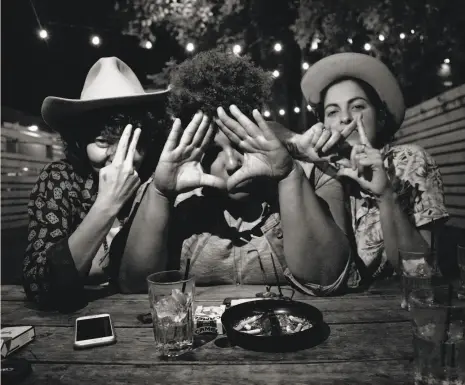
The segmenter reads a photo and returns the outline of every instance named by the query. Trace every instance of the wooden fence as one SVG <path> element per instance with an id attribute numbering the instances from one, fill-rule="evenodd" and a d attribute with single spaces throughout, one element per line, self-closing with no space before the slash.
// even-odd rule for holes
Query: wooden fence
<path id="1" fill-rule="evenodd" d="M 57 135 L 37 131 L 33 133 L 21 125 L 4 122 L 1 128 L 1 223 L 2 229 L 12 229 L 27 226 L 28 222 L 27 213 L 27 205 L 30 192 L 42 168 L 51 161 L 63 157 L 63 150 Z"/>
<path id="2" fill-rule="evenodd" d="M 407 110 L 405 121 L 396 136 L 396 144 L 414 143 L 424 148 L 434 157 L 440 168 L 444 183 L 446 205 L 451 217 L 446 225 L 465 229 L 465 84 L 448 91 Z"/>

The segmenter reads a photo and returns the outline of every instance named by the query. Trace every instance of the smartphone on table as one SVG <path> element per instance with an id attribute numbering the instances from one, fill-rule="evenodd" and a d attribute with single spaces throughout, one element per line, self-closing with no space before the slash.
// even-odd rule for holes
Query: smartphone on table
<path id="1" fill-rule="evenodd" d="M 75 327 L 74 349 L 83 349 L 98 346 L 109 345 L 116 342 L 116 337 L 111 318 L 109 314 L 101 314 L 97 315 L 93 315 L 80 317 L 76 318 Z"/>

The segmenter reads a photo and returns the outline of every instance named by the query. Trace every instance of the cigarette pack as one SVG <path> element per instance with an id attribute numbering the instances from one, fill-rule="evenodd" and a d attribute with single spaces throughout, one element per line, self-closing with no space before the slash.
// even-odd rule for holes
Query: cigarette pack
<path id="1" fill-rule="evenodd" d="M 18 349 L 30 342 L 35 338 L 35 330 L 33 326 L 16 326 L 14 327 L 8 327 L 2 328 L 0 332 L 1 350 L 1 355 L 3 358 L 9 355 Z"/>
<path id="2" fill-rule="evenodd" d="M 223 327 L 221 321 L 221 317 L 226 307 L 225 305 L 215 306 L 204 306 L 200 305 L 196 307 L 194 315 L 194 326 L 195 334 L 224 334 Z"/>

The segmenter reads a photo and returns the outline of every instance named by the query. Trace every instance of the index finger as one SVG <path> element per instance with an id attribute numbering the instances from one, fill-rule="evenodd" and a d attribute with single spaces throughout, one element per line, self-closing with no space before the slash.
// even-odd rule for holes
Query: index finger
<path id="1" fill-rule="evenodd" d="M 122 163 L 126 156 L 127 151 L 128 147 L 129 137 L 130 139 L 132 129 L 132 125 L 128 124 L 125 128 L 121 137 L 118 143 L 117 149 L 116 149 L 112 163 L 114 164 L 121 163 Z"/>
<path id="2" fill-rule="evenodd" d="M 361 143 L 367 146 L 367 147 L 371 147 L 371 145 L 366 135 L 363 122 L 363 116 L 361 115 L 360 114 L 357 118 L 357 128 L 360 138 Z"/>
<path id="3" fill-rule="evenodd" d="M 136 128 L 133 135 L 131 143 L 128 150 L 126 158 L 124 162 L 128 167 L 129 168 L 133 169 L 133 162 L 139 138 L 140 138 L 141 130 L 140 128 Z"/>

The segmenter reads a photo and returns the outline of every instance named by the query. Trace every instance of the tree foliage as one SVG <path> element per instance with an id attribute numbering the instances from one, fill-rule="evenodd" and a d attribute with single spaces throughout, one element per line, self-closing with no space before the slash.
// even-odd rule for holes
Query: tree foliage
<path id="1" fill-rule="evenodd" d="M 125 32 L 144 39 L 155 40 L 158 27 L 168 30 L 181 46 L 193 40 L 200 51 L 223 45 L 241 44 L 257 64 L 267 66 L 274 41 L 289 35 L 300 48 L 303 58 L 297 57 L 293 59 L 312 61 L 332 53 L 348 51 L 366 52 L 383 60 L 396 74 L 412 102 L 418 102 L 416 93 L 423 93 L 422 98 L 429 97 L 432 92 L 440 91 L 445 79 L 438 76 L 438 70 L 444 58 L 450 58 L 454 69 L 448 77 L 456 84 L 465 80 L 460 68 L 465 64 L 465 41 L 464 36 L 465 8 L 464 0 L 242 0 L 117 0 L 117 9 L 125 18 Z M 366 43 L 370 44 L 370 51 L 365 50 Z M 381 34 L 385 40 L 378 39 Z"/>

